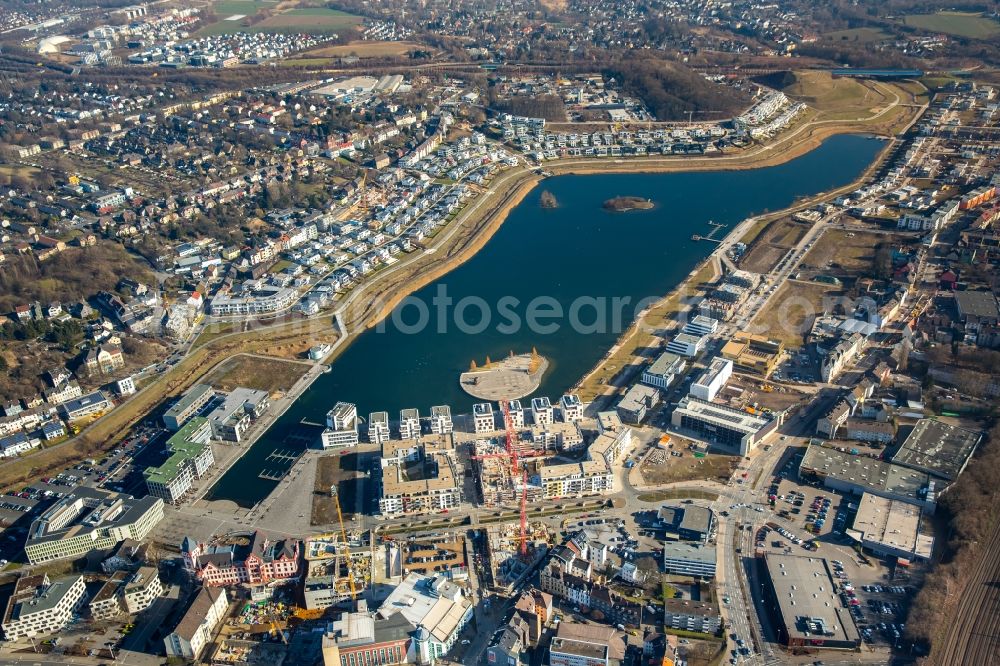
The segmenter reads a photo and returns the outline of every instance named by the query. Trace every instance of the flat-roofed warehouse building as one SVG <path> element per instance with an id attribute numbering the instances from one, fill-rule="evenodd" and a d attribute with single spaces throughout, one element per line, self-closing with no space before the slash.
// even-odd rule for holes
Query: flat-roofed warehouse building
<path id="1" fill-rule="evenodd" d="M 779 414 L 770 419 L 719 404 L 712 403 L 690 396 L 685 396 L 672 413 L 671 422 L 674 427 L 694 432 L 715 444 L 745 456 L 780 425 L 783 416 Z"/>
<path id="2" fill-rule="evenodd" d="M 822 480 L 827 488 L 857 495 L 867 492 L 890 499 L 900 500 L 920 507 L 931 515 L 936 506 L 936 492 L 945 484 L 937 483 L 926 473 L 872 458 L 812 444 L 808 446 L 799 467 L 800 476 L 814 476 Z"/>
<path id="3" fill-rule="evenodd" d="M 956 479 L 964 469 L 982 438 L 982 432 L 969 430 L 931 419 L 920 419 L 898 450 L 892 457 L 892 462 L 918 471 L 925 472 L 935 477 L 949 481 Z"/>
<path id="4" fill-rule="evenodd" d="M 921 511 L 918 507 L 901 501 L 888 499 L 869 493 L 864 493 L 858 503 L 859 507 L 852 528 L 845 531 L 847 535 L 878 556 L 925 560 L 930 559 L 932 553 L 934 540 L 932 536 L 921 534 L 919 530 Z"/>
<path id="5" fill-rule="evenodd" d="M 763 583 L 765 607 L 773 619 L 780 641 L 791 647 L 805 647 L 835 649 L 857 649 L 860 644 L 860 637 L 853 619 L 836 594 L 833 580 L 826 559 L 770 553 L 763 557 L 767 574 Z"/>

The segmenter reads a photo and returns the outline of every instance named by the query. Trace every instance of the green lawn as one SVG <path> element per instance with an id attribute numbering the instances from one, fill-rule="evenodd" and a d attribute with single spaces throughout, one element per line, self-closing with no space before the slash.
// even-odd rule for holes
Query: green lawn
<path id="1" fill-rule="evenodd" d="M 248 16 L 256 14 L 258 10 L 264 7 L 275 7 L 278 3 L 272 0 L 223 0 L 216 3 L 213 8 L 220 19 L 224 19 L 230 16 L 242 14 Z"/>
<path id="2" fill-rule="evenodd" d="M 943 11 L 932 14 L 920 14 L 908 15 L 904 17 L 904 23 L 908 26 L 934 32 L 939 32 L 964 37 L 979 39 L 986 39 L 1000 34 L 1000 23 L 978 13 L 948 12 Z"/>

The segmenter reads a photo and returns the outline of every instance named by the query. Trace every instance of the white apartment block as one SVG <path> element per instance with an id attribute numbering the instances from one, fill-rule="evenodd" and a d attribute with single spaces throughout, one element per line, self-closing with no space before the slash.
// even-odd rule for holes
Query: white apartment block
<path id="1" fill-rule="evenodd" d="M 686 323 L 682 330 L 683 333 L 700 337 L 707 335 L 712 335 L 716 333 L 719 327 L 719 320 L 703 315 L 695 315 L 691 320 Z"/>
<path id="2" fill-rule="evenodd" d="M 476 434 L 486 434 L 494 432 L 497 428 L 493 408 L 491 403 L 475 403 L 473 407 L 474 430 Z"/>
<path id="3" fill-rule="evenodd" d="M 51 582 L 46 574 L 33 576 L 23 576 L 19 578 L 5 610 L 2 626 L 6 640 L 11 641 L 46 634 L 59 632 L 69 624 L 85 599 L 85 584 L 82 576 L 71 576 Z"/>
<path id="4" fill-rule="evenodd" d="M 431 406 L 430 427 L 431 434 L 449 434 L 453 432 L 454 428 L 452 420 L 450 407 L 446 405 Z"/>
<path id="5" fill-rule="evenodd" d="M 574 394 L 566 394 L 561 397 L 560 402 L 560 408 L 562 420 L 567 423 L 572 423 L 581 420 L 584 414 L 584 407 L 578 395 Z"/>
<path id="6" fill-rule="evenodd" d="M 196 660 L 207 643 L 211 641 L 218 624 L 223 620 L 228 609 L 228 602 L 225 589 L 216 587 L 203 587 L 198 594 L 172 633 L 163 639 L 167 657 L 176 657 L 188 660 Z"/>
<path id="7" fill-rule="evenodd" d="M 163 594 L 163 587 L 158 575 L 156 568 L 149 566 L 143 566 L 136 572 L 125 586 L 123 590 L 122 600 L 128 613 L 134 615 L 140 613 L 151 605 L 156 598 Z"/>
<path id="8" fill-rule="evenodd" d="M 520 400 L 511 400 L 509 403 L 509 411 L 512 427 L 516 429 L 523 429 L 525 424 L 524 410 L 521 404 Z"/>
<path id="9" fill-rule="evenodd" d="M 414 439 L 419 438 L 421 432 L 419 412 L 416 408 L 408 408 L 400 411 L 399 431 L 401 439 Z"/>
<path id="10" fill-rule="evenodd" d="M 354 404 L 339 401 L 327 414 L 326 424 L 327 428 L 321 433 L 321 446 L 325 449 L 349 447 L 357 446 L 359 442 L 357 408 Z"/>
<path id="11" fill-rule="evenodd" d="M 534 424 L 539 425 L 548 425 L 554 423 L 554 409 L 548 397 L 538 397 L 531 400 L 532 419 Z"/>
<path id="12" fill-rule="evenodd" d="M 554 499 L 587 495 L 600 494 L 612 491 L 614 484 L 614 476 L 611 469 L 602 461 L 590 460 L 580 463 L 575 463 L 545 466 L 540 469 L 540 481 L 543 491 L 543 496 L 547 499 Z"/>
<path id="13" fill-rule="evenodd" d="M 371 443 L 380 445 L 389 440 L 390 436 L 389 418 L 388 413 L 384 411 L 370 413 L 368 424 L 368 438 Z"/>

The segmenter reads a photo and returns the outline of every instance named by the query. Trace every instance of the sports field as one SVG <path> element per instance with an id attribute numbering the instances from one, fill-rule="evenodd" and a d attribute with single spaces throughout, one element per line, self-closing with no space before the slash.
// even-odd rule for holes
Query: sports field
<path id="1" fill-rule="evenodd" d="M 904 17 L 904 23 L 908 26 L 930 31 L 977 39 L 986 39 L 1000 35 L 1000 23 L 979 13 L 951 12 L 942 11 L 934 14 L 920 14 L 908 15 Z"/>

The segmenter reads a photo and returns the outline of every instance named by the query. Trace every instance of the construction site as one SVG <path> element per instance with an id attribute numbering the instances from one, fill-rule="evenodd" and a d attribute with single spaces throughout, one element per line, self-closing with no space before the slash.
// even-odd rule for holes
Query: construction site
<path id="1" fill-rule="evenodd" d="M 533 570 L 534 565 L 547 555 L 550 545 L 550 535 L 544 523 L 536 522 L 526 526 L 526 532 L 522 541 L 522 532 L 517 524 L 498 524 L 486 528 L 487 558 L 493 590 L 500 593 L 510 593 L 526 574 Z"/>
<path id="2" fill-rule="evenodd" d="M 392 554 L 396 547 L 394 543 L 378 543 L 372 532 L 359 530 L 345 533 L 331 533 L 314 536 L 305 542 L 306 576 L 304 590 L 305 609 L 310 610 L 321 610 L 344 602 L 368 589 L 376 578 L 376 571 L 380 581 L 388 578 L 389 563 L 395 559 Z"/>

